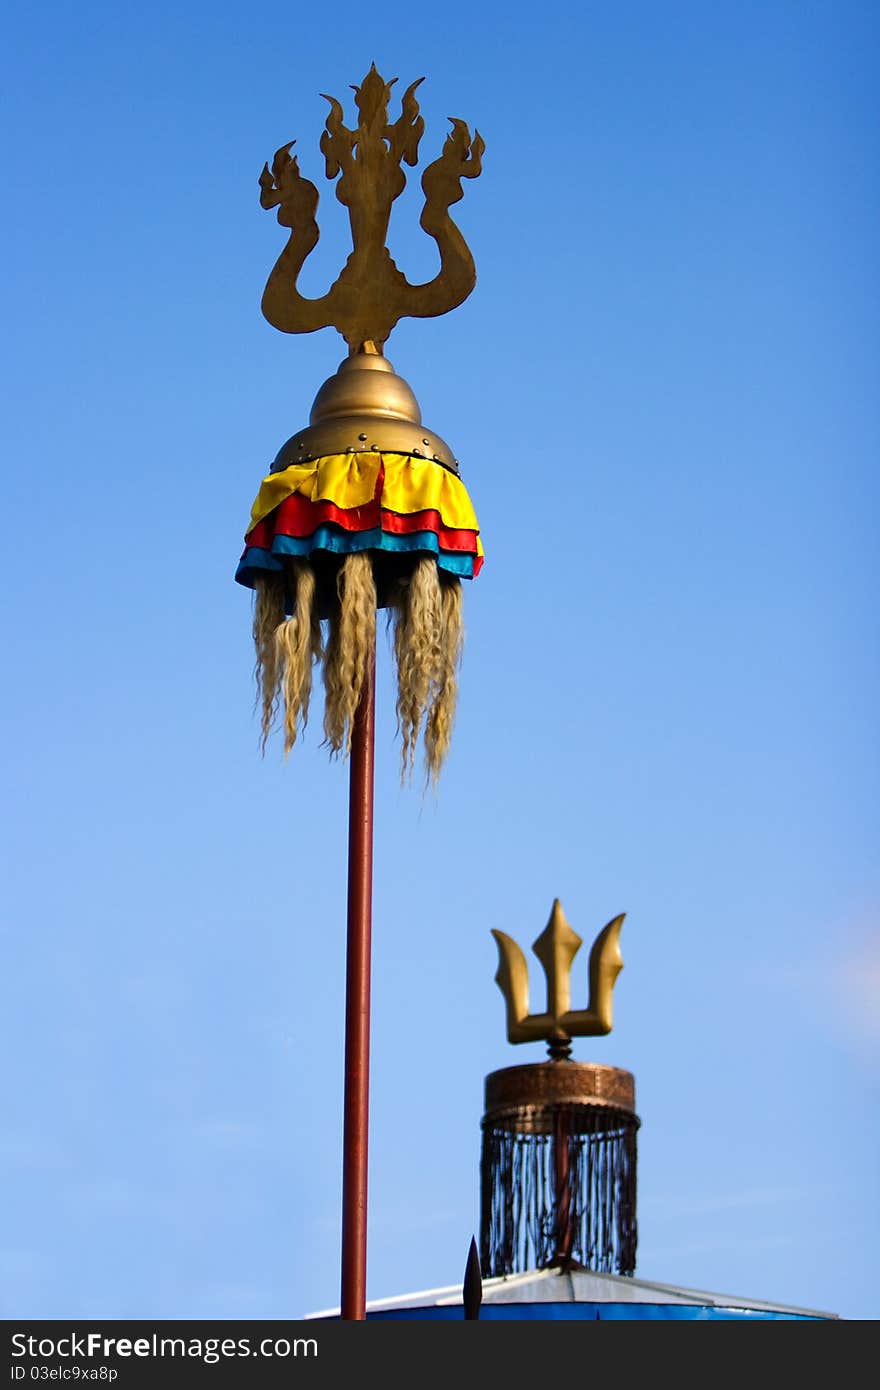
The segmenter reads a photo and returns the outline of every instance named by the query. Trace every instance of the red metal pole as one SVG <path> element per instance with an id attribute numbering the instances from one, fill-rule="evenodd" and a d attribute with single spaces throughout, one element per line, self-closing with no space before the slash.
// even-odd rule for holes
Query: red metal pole
<path id="1" fill-rule="evenodd" d="M 354 721 L 350 769 L 344 1113 L 341 1315 L 344 1320 L 365 1320 L 366 1284 L 369 1081 L 371 935 L 375 700 L 375 658 L 373 654 Z"/>

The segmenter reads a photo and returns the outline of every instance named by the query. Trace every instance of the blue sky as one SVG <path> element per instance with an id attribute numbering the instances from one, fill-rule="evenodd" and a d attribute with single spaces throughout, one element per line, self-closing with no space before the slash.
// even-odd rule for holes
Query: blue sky
<path id="1" fill-rule="evenodd" d="M 286 766 L 277 746 L 261 761 L 252 709 L 249 596 L 231 581 L 250 504 L 264 469 L 344 353 L 334 332 L 288 339 L 260 318 L 259 295 L 285 235 L 258 203 L 257 174 L 276 148 L 296 136 L 302 170 L 320 186 L 322 239 L 303 279 L 318 294 L 342 265 L 348 230 L 317 153 L 327 91 L 345 98 L 372 61 L 402 86 L 424 73 L 422 164 L 439 150 L 450 114 L 478 126 L 487 143 L 484 172 L 457 210 L 480 275 L 468 304 L 442 321 L 401 323 L 387 351 L 417 392 L 426 422 L 454 445 L 483 527 L 488 564 L 466 595 L 468 634 L 456 737 L 437 800 L 399 789 L 388 651 L 380 655 L 369 1293 L 377 1297 L 458 1280 L 478 1217 L 478 1132 L 483 1074 L 542 1053 L 506 1045 L 490 927 L 534 941 L 556 894 L 586 943 L 613 914 L 627 911 L 613 1036 L 577 1045 L 576 1056 L 633 1069 L 641 1115 L 639 1272 L 645 1277 L 876 1317 L 878 1001 L 876 518 L 878 305 L 877 7 L 850 2 L 381 6 L 117 6 L 87 3 L 20 7 L 7 21 L 5 73 L 3 421 L 7 526 L 3 972 L 4 1097 L 1 1145 L 0 1316 L 284 1318 L 338 1299 L 346 770 L 319 748 L 319 717 Z M 391 247 L 412 280 L 433 271 L 414 178 L 392 221 Z"/>

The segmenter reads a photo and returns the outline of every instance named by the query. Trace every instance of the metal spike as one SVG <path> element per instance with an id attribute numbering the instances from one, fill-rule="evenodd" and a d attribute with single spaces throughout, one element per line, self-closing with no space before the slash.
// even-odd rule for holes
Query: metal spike
<path id="1" fill-rule="evenodd" d="M 472 1237 L 469 1249 L 463 1283 L 463 1304 L 465 1320 L 479 1320 L 482 1297 L 482 1279 L 480 1261 L 475 1238 Z"/>

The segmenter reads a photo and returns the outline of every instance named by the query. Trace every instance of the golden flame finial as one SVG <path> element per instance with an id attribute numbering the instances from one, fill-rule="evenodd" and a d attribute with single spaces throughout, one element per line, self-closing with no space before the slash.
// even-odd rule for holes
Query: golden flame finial
<path id="1" fill-rule="evenodd" d="M 440 271 L 430 282 L 412 286 L 395 264 L 385 244 L 392 205 L 407 185 L 401 163 L 415 167 L 424 126 L 415 93 L 423 78 L 412 83 L 402 97 L 400 116 L 391 124 L 387 116 L 393 82 L 386 82 L 373 65 L 361 85 L 353 87 L 359 120 L 353 130 L 343 123 L 343 107 L 335 97 L 325 96 L 330 106 L 320 144 L 328 179 L 338 179 L 336 197 L 349 211 L 353 251 L 329 292 L 315 300 L 302 296 L 296 286 L 302 266 L 320 237 L 315 214 L 320 196 L 314 184 L 300 175 L 297 158 L 289 153 L 295 141 L 281 147 L 259 177 L 262 207 L 278 207 L 278 223 L 291 229 L 291 236 L 269 277 L 262 300 L 263 314 L 273 326 L 287 333 L 309 332 L 334 325 L 346 340 L 350 353 L 381 353 L 384 342 L 401 316 L 432 317 L 451 311 L 469 295 L 477 279 L 473 258 L 448 209 L 462 198 L 462 179 L 479 176 L 485 146 L 477 130 L 472 139 L 467 123 L 454 117 L 440 157 L 425 169 L 421 183 L 426 198 L 419 225 L 435 240 L 440 254 Z"/>
<path id="2" fill-rule="evenodd" d="M 508 1041 L 513 1044 L 542 1040 L 548 1040 L 550 1057 L 558 1059 L 568 1057 L 572 1037 L 606 1035 L 612 1030 L 612 994 L 615 981 L 623 966 L 619 945 L 619 937 L 625 914 L 621 914 L 608 923 L 595 940 L 589 956 L 589 993 L 588 1008 L 571 1010 L 571 967 L 582 941 L 566 920 L 560 902 L 555 899 L 547 926 L 534 943 L 533 950 L 543 968 L 547 984 L 547 1007 L 544 1013 L 530 1015 L 528 967 L 524 953 L 511 937 L 499 930 L 491 931 L 499 948 L 499 964 L 496 979 L 506 1000 Z"/>

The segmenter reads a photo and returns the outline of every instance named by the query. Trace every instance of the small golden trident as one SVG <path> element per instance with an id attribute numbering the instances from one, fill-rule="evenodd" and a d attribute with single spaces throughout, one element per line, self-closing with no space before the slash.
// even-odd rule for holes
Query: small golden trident
<path id="1" fill-rule="evenodd" d="M 534 943 L 533 950 L 544 970 L 547 984 L 547 1008 L 543 1014 L 528 1014 L 528 965 L 523 951 L 511 937 L 499 930 L 491 931 L 499 948 L 499 963 L 496 980 L 506 1000 L 508 1042 L 513 1044 L 547 1039 L 550 1058 L 557 1060 L 570 1056 L 572 1037 L 606 1035 L 612 1030 L 612 993 L 615 981 L 623 966 L 618 937 L 626 914 L 621 914 L 608 923 L 595 940 L 589 956 L 589 997 L 587 1010 L 571 1010 L 571 965 L 583 941 L 567 922 L 559 901 L 555 898 L 547 926 Z"/>
<path id="2" fill-rule="evenodd" d="M 335 196 L 349 211 L 353 251 L 329 292 L 317 299 L 305 298 L 296 287 L 301 268 L 320 238 L 315 215 L 319 197 L 316 186 L 300 175 L 296 156 L 289 154 L 295 140 L 278 150 L 259 178 L 263 208 L 278 207 L 278 222 L 292 233 L 268 280 L 262 300 L 262 312 L 273 326 L 287 333 L 311 332 L 332 325 L 345 337 L 351 356 L 362 351 L 379 354 L 394 325 L 404 316 L 429 317 L 444 314 L 459 305 L 473 289 L 476 277 L 473 259 L 461 233 L 449 214 L 449 207 L 463 198 L 461 179 L 480 175 L 484 143 L 477 130 L 472 139 L 467 123 L 454 117 L 440 156 L 424 170 L 421 183 L 426 198 L 419 225 L 435 240 L 440 254 L 440 271 L 429 283 L 410 285 L 385 246 L 392 205 L 407 185 L 401 163 L 415 167 L 424 126 L 415 93 L 423 78 L 411 83 L 402 97 L 400 116 L 392 124 L 387 117 L 393 82 L 386 82 L 373 65 L 361 85 L 353 87 L 359 122 L 353 130 L 344 125 L 342 104 L 334 97 L 324 96 L 331 106 L 320 143 L 328 179 L 338 179 Z"/>

